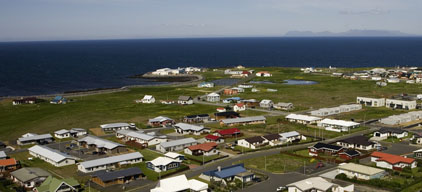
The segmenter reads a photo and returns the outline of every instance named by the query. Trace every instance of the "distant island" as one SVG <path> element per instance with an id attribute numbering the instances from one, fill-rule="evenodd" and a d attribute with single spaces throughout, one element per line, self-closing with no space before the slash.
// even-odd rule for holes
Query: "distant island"
<path id="1" fill-rule="evenodd" d="M 328 31 L 319 32 L 305 31 L 290 31 L 285 34 L 286 37 L 399 37 L 412 36 L 416 36 L 416 35 L 404 33 L 399 31 L 379 30 L 348 30 L 350 31 L 336 33 Z"/>

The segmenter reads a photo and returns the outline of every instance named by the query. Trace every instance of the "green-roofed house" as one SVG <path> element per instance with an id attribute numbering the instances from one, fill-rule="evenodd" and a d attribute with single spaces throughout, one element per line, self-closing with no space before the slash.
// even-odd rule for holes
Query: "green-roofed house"
<path id="1" fill-rule="evenodd" d="M 80 187 L 80 184 L 73 178 L 58 179 L 54 177 L 50 176 L 40 185 L 41 186 L 35 188 L 34 191 L 37 192 L 75 192 L 79 191 Z"/>

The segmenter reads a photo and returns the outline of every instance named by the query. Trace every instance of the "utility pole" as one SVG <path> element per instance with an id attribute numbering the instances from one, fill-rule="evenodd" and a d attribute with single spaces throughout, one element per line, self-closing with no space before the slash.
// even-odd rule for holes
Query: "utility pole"
<path id="1" fill-rule="evenodd" d="M 304 174 L 306 174 L 306 162 L 304 160 Z"/>
<path id="2" fill-rule="evenodd" d="M 265 171 L 267 171 L 267 169 L 266 166 L 267 168 L 266 161 L 266 156 L 264 156 L 264 161 Z"/>

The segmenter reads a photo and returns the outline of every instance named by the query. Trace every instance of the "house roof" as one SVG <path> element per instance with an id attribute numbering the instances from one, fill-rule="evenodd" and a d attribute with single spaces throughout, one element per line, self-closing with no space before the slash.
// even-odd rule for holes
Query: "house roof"
<path id="1" fill-rule="evenodd" d="M 0 159 L 0 166 L 7 166 L 16 165 L 17 163 L 16 159 L 12 158 L 8 159 Z"/>
<path id="2" fill-rule="evenodd" d="M 18 140 L 22 142 L 28 141 L 32 141 L 45 139 L 54 138 L 50 135 L 52 134 L 44 134 L 40 135 L 36 134 L 32 134 L 32 136 L 24 137 L 19 138 Z"/>
<path id="3" fill-rule="evenodd" d="M 219 97 L 220 95 L 216 93 L 211 93 L 206 96 L 210 97 Z"/>
<path id="4" fill-rule="evenodd" d="M 43 177 L 47 177 L 52 175 L 48 172 L 40 168 L 36 167 L 25 167 L 20 169 L 19 169 L 10 173 L 13 177 L 17 178 L 19 181 L 26 182 L 36 178 Z"/>
<path id="5" fill-rule="evenodd" d="M 334 184 L 329 182 L 326 180 L 320 177 L 312 177 L 307 179 L 306 179 L 293 183 L 287 185 L 288 187 L 290 186 L 294 186 L 301 190 L 301 191 L 305 191 L 313 189 L 317 189 L 322 191 L 326 191 L 331 188 Z"/>
<path id="6" fill-rule="evenodd" d="M 72 178 L 58 179 L 54 177 L 50 176 L 38 187 L 36 187 L 37 190 L 35 191 L 40 192 L 56 192 L 61 185 L 64 184 L 65 184 L 73 188 L 80 185 L 76 179 Z"/>
<path id="7" fill-rule="evenodd" d="M 207 114 L 200 114 L 196 115 L 189 115 L 184 118 L 196 118 L 205 117 L 209 117 L 209 115 Z"/>
<path id="8" fill-rule="evenodd" d="M 154 97 L 151 95 L 146 95 L 142 98 L 145 99 L 152 99 Z"/>
<path id="9" fill-rule="evenodd" d="M 252 137 L 244 139 L 246 141 L 249 143 L 261 143 L 265 141 L 265 139 L 260 136 L 254 136 L 256 137 Z"/>
<path id="10" fill-rule="evenodd" d="M 61 152 L 57 150 L 55 150 L 45 146 L 36 145 L 28 149 L 28 151 L 39 155 L 52 160 L 53 161 L 57 163 L 62 161 L 66 159 L 72 159 L 76 160 L 77 158 L 66 154 Z"/>
<path id="11" fill-rule="evenodd" d="M 184 191 L 192 188 L 191 187 L 191 186 L 185 175 L 180 175 L 178 176 L 172 177 L 164 179 L 161 179 L 158 183 L 156 188 L 152 189 L 151 188 L 151 192 L 173 192 Z"/>
<path id="12" fill-rule="evenodd" d="M 230 129 L 217 130 L 216 132 L 223 136 L 225 135 L 229 135 L 238 134 L 240 133 L 240 130 L 237 128 L 228 128 Z"/>
<path id="13" fill-rule="evenodd" d="M 408 131 L 396 128 L 391 128 L 383 127 L 379 130 L 378 131 L 378 132 L 383 133 L 394 133 L 401 134 Z"/>
<path id="14" fill-rule="evenodd" d="M 109 164 L 118 163 L 124 161 L 140 158 L 144 158 L 142 154 L 138 152 L 133 152 L 135 153 L 131 153 L 120 155 L 114 156 L 98 159 L 93 160 L 89 161 L 81 162 L 80 165 L 81 165 L 85 168 L 89 168 L 102 165 Z"/>
<path id="15" fill-rule="evenodd" d="M 345 151 L 340 154 L 344 154 L 351 157 L 355 156 L 359 156 L 360 154 L 357 150 L 349 149 Z"/>
<path id="16" fill-rule="evenodd" d="M 380 158 L 375 161 L 384 161 L 391 164 L 404 163 L 410 164 L 414 162 L 416 160 L 412 158 L 403 157 L 398 155 L 394 155 L 386 153 L 383 153 L 381 152 L 376 151 L 371 154 L 372 157 L 376 157 Z"/>
<path id="17" fill-rule="evenodd" d="M 267 119 L 263 116 L 254 116 L 250 117 L 237 118 L 231 119 L 224 119 L 221 121 L 225 124 L 236 123 L 241 123 L 257 121 L 264 121 Z"/>
<path id="18" fill-rule="evenodd" d="M 208 134 L 210 135 L 208 135 L 204 138 L 215 141 L 220 139 L 220 137 L 219 136 Z"/>
<path id="19" fill-rule="evenodd" d="M 190 137 L 188 138 L 187 138 L 165 142 L 158 144 L 165 148 L 181 145 L 183 145 L 192 143 L 196 143 L 198 142 L 194 139 Z"/>
<path id="20" fill-rule="evenodd" d="M 325 119 L 321 121 L 322 124 L 326 124 L 333 125 L 349 127 L 354 126 L 360 125 L 360 123 L 356 123 L 356 122 L 340 120 L 330 119 Z"/>
<path id="21" fill-rule="evenodd" d="M 97 177 L 104 182 L 112 181 L 117 179 L 130 176 L 139 175 L 143 174 L 142 170 L 138 167 L 134 167 L 126 169 L 117 171 L 111 171 L 111 172 L 103 170 L 101 171 L 95 172 L 93 175 L 93 177 Z"/>
<path id="22" fill-rule="evenodd" d="M 128 137 L 131 137 L 140 139 L 145 141 L 149 141 L 155 138 L 155 137 L 144 133 L 140 131 L 121 130 L 120 130 L 115 133 L 119 134 L 124 135 Z"/>
<path id="23" fill-rule="evenodd" d="M 61 129 L 61 130 L 56 131 L 53 133 L 60 135 L 65 134 L 70 132 L 70 131 L 65 129 Z"/>
<path id="24" fill-rule="evenodd" d="M 234 106 L 240 107 L 244 107 L 244 104 L 240 103 L 238 103 Z"/>
<path id="25" fill-rule="evenodd" d="M 94 136 L 90 136 L 90 135 L 85 137 L 77 140 L 79 141 L 77 142 L 85 142 L 89 145 L 96 145 L 97 148 L 100 148 L 113 149 L 120 146 L 124 146 L 124 145 L 114 142 L 104 139 L 99 138 Z"/>
<path id="26" fill-rule="evenodd" d="M 174 120 L 168 117 L 163 116 L 159 116 L 151 119 L 149 119 L 150 124 L 152 122 L 161 122 L 168 121 L 172 121 Z"/>
<path id="27" fill-rule="evenodd" d="M 190 186 L 190 190 L 191 189 L 194 191 L 203 191 L 208 189 L 208 184 L 205 183 L 197 180 L 196 179 L 192 179 L 188 181 Z"/>
<path id="28" fill-rule="evenodd" d="M 329 144 L 321 143 L 317 143 L 314 145 L 309 147 L 309 148 L 322 149 L 327 149 L 337 151 L 341 150 L 343 148 L 340 146 L 333 145 Z"/>
<path id="29" fill-rule="evenodd" d="M 367 137 L 363 136 L 355 136 L 353 137 L 348 138 L 338 141 L 339 142 L 347 143 L 350 144 L 356 144 L 360 145 L 367 146 L 375 144 L 374 142 L 370 141 L 369 140 Z"/>
<path id="30" fill-rule="evenodd" d="M 86 130 L 82 128 L 72 128 L 71 131 L 80 132 L 86 132 Z"/>
<path id="31" fill-rule="evenodd" d="M 0 151 L 0 160 L 2 158 L 6 158 L 7 156 L 5 152 L 4 151 Z"/>
<path id="32" fill-rule="evenodd" d="M 177 128 L 179 128 L 185 131 L 190 131 L 188 130 L 196 131 L 200 131 L 206 128 L 202 127 L 204 126 L 200 126 L 184 123 L 178 123 L 174 125 Z"/>
<path id="33" fill-rule="evenodd" d="M 213 176 L 224 179 L 224 178 L 231 177 L 243 172 L 244 172 L 248 171 L 245 169 L 243 164 L 238 164 L 230 166 L 222 168 L 221 167 L 221 171 L 220 171 L 217 169 L 209 171 L 203 172 L 203 174 L 209 176 Z"/>
<path id="34" fill-rule="evenodd" d="M 312 116 L 297 114 L 290 114 L 285 117 L 288 119 L 292 119 L 306 121 L 318 121 L 322 119 L 322 118 Z"/>
<path id="35" fill-rule="evenodd" d="M 263 104 L 268 104 L 272 103 L 272 100 L 264 99 L 263 101 L 262 99 L 260 103 Z"/>
<path id="36" fill-rule="evenodd" d="M 99 126 L 103 129 L 110 128 L 124 127 L 128 127 L 131 125 L 127 123 L 112 123 L 110 124 L 104 124 Z"/>
<path id="37" fill-rule="evenodd" d="M 266 139 L 267 140 L 271 140 L 269 141 L 273 140 L 277 140 L 280 139 L 281 136 L 278 134 L 271 134 L 267 135 L 265 135 L 262 137 Z"/>
<path id="38" fill-rule="evenodd" d="M 179 95 L 178 100 L 183 101 L 187 101 L 192 100 L 192 97 L 188 96 L 180 96 Z"/>
<path id="39" fill-rule="evenodd" d="M 175 160 L 171 158 L 167 157 L 158 157 L 153 160 L 148 162 L 154 165 L 155 166 L 165 166 L 171 163 L 176 162 L 180 162 L 179 160 Z"/>
<path id="40" fill-rule="evenodd" d="M 291 132 L 280 133 L 279 135 L 284 138 L 287 138 L 301 136 L 299 135 L 301 134 L 296 131 L 289 131 Z"/>
<path id="41" fill-rule="evenodd" d="M 385 172 L 383 169 L 376 168 L 363 165 L 352 163 L 346 163 L 338 166 L 339 169 L 345 170 L 353 172 L 357 172 L 366 175 L 370 175 L 368 176 L 374 175 Z"/>
<path id="42" fill-rule="evenodd" d="M 184 156 L 178 153 L 172 152 L 168 152 L 164 154 L 166 157 L 169 157 L 174 159 L 179 157 L 180 156 Z"/>
<path id="43" fill-rule="evenodd" d="M 187 147 L 188 149 L 192 151 L 196 150 L 209 151 L 215 148 L 218 145 L 214 142 L 207 142 L 209 143 L 205 143 L 194 145 Z"/>
<path id="44" fill-rule="evenodd" d="M 224 112 L 218 112 L 213 114 L 216 116 L 225 116 L 223 117 L 232 116 L 237 116 L 238 118 L 239 114 L 239 113 L 232 111 L 228 111 Z M 223 107 L 222 109 L 224 109 Z"/>

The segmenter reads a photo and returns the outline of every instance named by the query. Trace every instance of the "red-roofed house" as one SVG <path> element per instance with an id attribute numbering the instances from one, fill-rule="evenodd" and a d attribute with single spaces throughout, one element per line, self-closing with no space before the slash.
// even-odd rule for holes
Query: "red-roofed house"
<path id="1" fill-rule="evenodd" d="M 241 133 L 239 129 L 237 128 L 228 128 L 230 129 L 217 130 L 213 135 L 219 136 L 225 138 L 230 137 L 241 136 Z"/>
<path id="2" fill-rule="evenodd" d="M 256 75 L 256 76 L 261 77 L 270 77 L 273 75 L 267 71 L 259 71 L 261 72 L 257 72 Z"/>
<path id="3" fill-rule="evenodd" d="M 233 106 L 233 110 L 236 112 L 241 111 L 245 111 L 246 110 L 246 106 L 244 104 L 240 103 L 237 104 Z"/>
<path id="4" fill-rule="evenodd" d="M 213 142 L 207 142 L 209 143 L 204 143 L 190 146 L 186 148 L 185 148 L 184 152 L 187 154 L 197 156 L 203 155 L 208 156 L 219 154 L 219 152 L 217 149 L 217 143 Z"/>
<path id="5" fill-rule="evenodd" d="M 388 169 L 401 170 L 406 167 L 414 168 L 417 167 L 417 163 L 415 159 L 411 158 L 404 157 L 402 156 L 389 154 L 376 151 L 371 154 L 371 162 L 375 162 L 377 167 L 386 168 Z"/>
<path id="6" fill-rule="evenodd" d="M 1 159 L 0 162 L 0 172 L 6 172 L 13 171 L 17 169 L 19 165 L 19 163 L 16 159 L 12 158 L 10 159 Z"/>
<path id="7" fill-rule="evenodd" d="M 205 138 L 207 142 L 211 142 L 222 143 L 224 142 L 224 139 L 219 136 L 213 135 L 209 134 L 211 135 L 207 135 Z"/>

